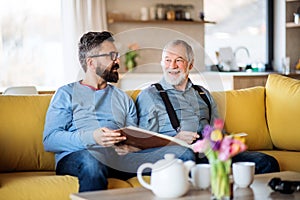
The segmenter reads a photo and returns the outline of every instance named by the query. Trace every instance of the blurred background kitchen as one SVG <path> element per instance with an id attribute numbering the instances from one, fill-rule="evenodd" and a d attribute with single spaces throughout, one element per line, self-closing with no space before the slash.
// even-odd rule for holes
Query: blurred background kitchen
<path id="1" fill-rule="evenodd" d="M 155 81 L 159 79 L 161 70 L 159 65 L 161 49 L 168 39 L 175 37 L 186 39 L 193 44 L 196 51 L 196 68 L 193 73 L 208 72 L 203 84 L 209 82 L 207 77 L 216 71 L 228 72 L 263 73 L 275 72 L 282 73 L 297 73 L 297 66 L 300 56 L 300 25 L 298 20 L 300 9 L 300 0 L 182 0 L 166 1 L 156 0 L 151 1 L 143 0 L 71 0 L 66 1 L 58 0 L 47 1 L 33 0 L 0 0 L 0 91 L 9 86 L 16 85 L 34 85 L 43 90 L 54 90 L 63 84 L 80 79 L 82 74 L 77 57 L 77 42 L 82 33 L 91 30 L 109 30 L 115 33 L 121 53 L 122 67 L 120 71 L 127 82 L 119 86 L 125 89 L 132 87 L 128 82 L 138 78 L 154 77 L 148 81 Z M 135 42 L 139 47 L 136 68 L 129 73 L 125 64 L 125 56 L 129 46 Z M 229 75 L 217 74 L 222 83 Z M 223 89 L 230 89 L 234 87 L 231 82 L 228 86 L 223 85 Z M 286 65 L 290 68 L 286 72 Z"/>

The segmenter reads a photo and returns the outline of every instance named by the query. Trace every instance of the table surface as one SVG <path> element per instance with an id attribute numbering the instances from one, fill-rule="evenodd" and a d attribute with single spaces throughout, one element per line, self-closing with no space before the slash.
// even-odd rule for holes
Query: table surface
<path id="1" fill-rule="evenodd" d="M 255 178 L 253 183 L 250 187 L 246 188 L 240 188 L 234 187 L 234 199 L 252 200 L 253 199 L 261 200 L 268 199 L 277 199 L 275 200 L 284 199 L 300 199 L 300 192 L 295 192 L 292 194 L 283 194 L 274 191 L 268 186 L 268 182 L 275 177 L 281 178 L 281 180 L 294 180 L 300 181 L 300 172 L 283 171 L 285 172 L 272 173 L 259 175 L 255 175 Z M 104 200 L 133 200 L 137 199 L 148 200 L 157 200 L 162 199 L 155 196 L 151 191 L 146 189 L 142 187 L 136 188 L 114 189 L 109 190 L 79 193 L 70 195 L 72 200 L 95 200 L 99 199 Z M 178 199 L 182 200 L 187 199 L 191 200 L 194 199 L 211 199 L 211 194 L 209 190 L 198 190 L 193 188 L 188 191 L 188 193 Z"/>

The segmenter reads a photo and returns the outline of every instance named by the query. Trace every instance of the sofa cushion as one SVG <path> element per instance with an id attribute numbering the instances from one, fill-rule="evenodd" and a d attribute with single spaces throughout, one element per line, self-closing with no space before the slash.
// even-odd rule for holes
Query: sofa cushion
<path id="1" fill-rule="evenodd" d="M 54 170 L 54 155 L 51 153 L 45 152 L 42 141 L 45 116 L 52 95 L 19 96 L 6 96 L 0 95 L 0 155 L 0 172 L 36 170 Z"/>
<path id="2" fill-rule="evenodd" d="M 72 193 L 77 193 L 79 188 L 78 178 L 66 175 L 62 176 L 55 175 L 55 171 L 45 171 L 43 172 L 24 172 L 4 173 L 0 173 L 0 199 L 35 199 L 52 200 L 69 199 L 69 195 Z M 108 178 L 108 189 L 125 188 L 133 187 L 130 182 L 114 178 Z"/>
<path id="3" fill-rule="evenodd" d="M 233 90 L 218 92 L 211 92 L 218 106 L 219 113 L 221 118 L 225 119 L 225 128 L 227 132 L 231 133 L 235 133 L 244 132 L 248 134 L 246 141 L 249 150 L 272 149 L 272 144 L 268 130 L 266 122 L 265 113 L 265 91 L 264 87 L 255 87 L 251 88 L 237 90 Z"/>
<path id="4" fill-rule="evenodd" d="M 142 186 L 139 181 L 137 177 L 133 177 L 127 180 L 127 182 L 131 184 L 132 187 L 142 187 Z M 148 183 L 149 185 L 151 182 L 151 176 L 144 175 L 143 177 L 144 181 Z"/>
<path id="5" fill-rule="evenodd" d="M 295 171 L 300 173 L 300 161 L 299 163 L 300 157 L 300 152 L 298 151 L 293 151 L 275 150 L 263 150 L 265 151 L 260 151 L 262 152 L 272 156 L 277 160 L 280 166 L 280 170 L 283 171 Z"/>
<path id="6" fill-rule="evenodd" d="M 108 178 L 108 189 L 126 188 L 132 187 L 130 183 L 124 180 L 119 179 L 115 178 Z"/>
<path id="7" fill-rule="evenodd" d="M 266 84 L 266 101 L 267 117 L 270 134 L 274 145 L 275 146 L 280 149 L 291 150 L 300 150 L 300 122 L 298 117 L 300 117 L 300 81 L 298 80 L 275 74 L 271 74 L 268 78 Z"/>
<path id="8" fill-rule="evenodd" d="M 79 188 L 78 179 L 74 177 L 70 176 L 59 176 L 55 175 L 55 172 L 17 172 L 13 173 L 0 173 L 0 181 L 1 185 L 0 192 L 0 199 L 29 199 L 58 200 L 64 200 L 69 199 L 69 195 L 72 193 L 77 193 Z"/>

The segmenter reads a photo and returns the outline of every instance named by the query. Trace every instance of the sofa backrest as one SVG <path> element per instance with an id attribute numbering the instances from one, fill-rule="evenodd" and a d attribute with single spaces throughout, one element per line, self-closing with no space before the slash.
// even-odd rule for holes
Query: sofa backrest
<path id="1" fill-rule="evenodd" d="M 266 114 L 270 133 L 273 143 L 276 148 L 287 150 L 291 150 L 300 151 L 300 80 L 294 79 L 280 75 L 275 74 L 271 74 L 268 78 L 266 84 Z"/>
<path id="2" fill-rule="evenodd" d="M 52 95 L 17 96 L 8 96 L 0 95 L 0 168 L 0 172 L 19 171 L 44 170 L 53 170 L 55 165 L 54 160 L 54 154 L 44 151 L 42 140 L 45 117 Z"/>
<path id="3" fill-rule="evenodd" d="M 137 89 L 138 90 L 127 90 L 125 91 L 129 97 L 131 97 L 135 102 L 136 100 L 136 99 L 139 94 L 141 90 Z"/>
<path id="4" fill-rule="evenodd" d="M 0 172 L 23 171 L 48 170 L 55 170 L 55 165 L 54 154 L 49 152 L 45 152 L 42 140 L 46 113 L 53 94 L 44 94 L 46 95 L 20 96 L 0 95 Z M 141 90 L 129 90 L 125 92 L 135 100 L 140 91 Z"/>

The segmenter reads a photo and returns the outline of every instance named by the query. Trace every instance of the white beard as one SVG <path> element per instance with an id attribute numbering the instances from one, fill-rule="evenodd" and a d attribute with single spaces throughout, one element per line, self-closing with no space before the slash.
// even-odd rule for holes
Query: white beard
<path id="1" fill-rule="evenodd" d="M 186 79 L 187 74 L 188 76 L 189 70 L 188 68 L 187 71 L 185 73 L 181 71 L 180 70 L 179 75 L 178 77 L 174 77 L 169 74 L 170 71 L 174 71 L 176 70 L 172 70 L 166 71 L 168 70 L 163 70 L 164 75 L 166 82 L 170 83 L 169 84 L 177 86 L 182 84 Z"/>

